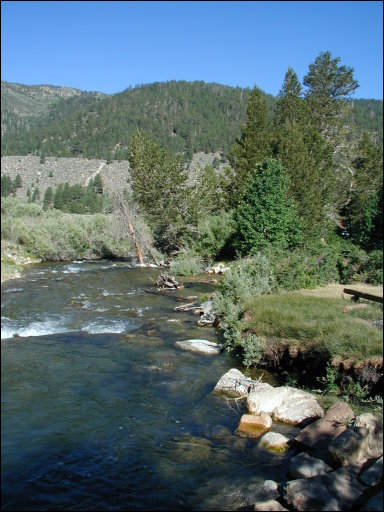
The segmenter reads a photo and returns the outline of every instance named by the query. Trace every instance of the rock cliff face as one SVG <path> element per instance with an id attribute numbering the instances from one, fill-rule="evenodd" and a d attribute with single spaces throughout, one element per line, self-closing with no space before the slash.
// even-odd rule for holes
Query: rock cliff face
<path id="1" fill-rule="evenodd" d="M 45 191 L 47 187 L 51 186 L 53 190 L 61 183 L 67 182 L 71 185 L 78 184 L 85 185 L 100 172 L 102 178 L 104 187 L 106 191 L 129 189 L 129 184 L 127 180 L 129 176 L 129 161 L 123 161 L 119 162 L 115 161 L 107 165 L 105 160 L 93 160 L 74 158 L 65 158 L 47 157 L 45 163 L 40 164 L 40 157 L 34 156 L 6 156 L 1 158 L 1 174 L 10 176 L 13 180 L 18 173 L 22 180 L 22 187 L 18 189 L 16 195 L 21 199 L 27 200 L 27 190 L 30 189 L 32 194 L 36 186 L 40 193 L 40 197 L 39 202 L 42 203 Z"/>
<path id="2" fill-rule="evenodd" d="M 1 161 L 1 175 L 8 175 L 13 179 L 19 174 L 22 180 L 22 186 L 17 190 L 16 194 L 20 199 L 27 200 L 27 193 L 28 187 L 32 194 L 36 186 L 39 190 L 40 194 L 39 204 L 43 202 L 45 190 L 50 186 L 54 191 L 59 184 L 67 182 L 71 185 L 78 184 L 85 185 L 100 172 L 104 186 L 105 192 L 122 191 L 126 188 L 130 189 L 129 181 L 130 170 L 128 161 L 113 161 L 108 164 L 103 160 L 76 158 L 68 158 L 46 157 L 44 164 L 40 163 L 40 156 L 2 156 Z M 204 167 L 211 164 L 218 154 L 195 153 L 189 168 L 191 178 L 198 166 Z"/>

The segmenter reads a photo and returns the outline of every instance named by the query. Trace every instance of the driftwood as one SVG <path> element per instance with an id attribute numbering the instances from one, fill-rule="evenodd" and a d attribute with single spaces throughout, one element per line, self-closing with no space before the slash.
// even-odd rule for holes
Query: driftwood
<path id="1" fill-rule="evenodd" d="M 175 311 L 182 312 L 190 311 L 194 310 L 198 308 L 200 309 L 200 306 L 199 306 L 194 303 L 188 303 L 180 306 L 174 307 Z"/>
<path id="2" fill-rule="evenodd" d="M 196 299 L 197 299 L 197 296 L 191 296 L 187 297 L 177 296 L 176 299 L 176 301 L 190 302 L 191 300 Z"/>

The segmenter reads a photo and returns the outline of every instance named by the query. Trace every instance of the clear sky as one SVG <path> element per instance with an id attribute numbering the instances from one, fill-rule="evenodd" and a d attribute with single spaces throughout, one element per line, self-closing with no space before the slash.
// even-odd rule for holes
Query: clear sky
<path id="1" fill-rule="evenodd" d="M 3 1 L 1 5 L 1 78 L 6 81 L 34 85 L 39 84 L 66 85 L 84 90 L 111 93 L 120 92 L 129 86 L 168 80 L 200 80 L 234 86 L 249 87 L 256 85 L 266 92 L 277 95 L 282 85 L 286 71 L 290 65 L 301 80 L 320 52 L 330 51 L 333 58 L 340 57 L 340 64 L 354 68 L 354 76 L 360 85 L 353 97 L 383 99 L 383 3 L 379 1 L 245 1 L 154 1 L 127 2 L 121 1 Z"/>

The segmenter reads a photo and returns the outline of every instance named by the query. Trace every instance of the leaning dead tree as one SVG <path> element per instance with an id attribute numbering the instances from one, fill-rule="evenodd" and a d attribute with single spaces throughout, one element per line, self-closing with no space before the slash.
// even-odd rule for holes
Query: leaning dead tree
<path id="1" fill-rule="evenodd" d="M 138 214 L 134 205 L 130 204 L 121 192 L 114 191 L 111 198 L 114 211 L 119 215 L 122 228 L 132 241 L 135 248 L 139 264 L 144 264 L 144 251 L 148 254 L 156 265 L 161 266 L 144 234 L 138 227 L 140 224 Z"/>

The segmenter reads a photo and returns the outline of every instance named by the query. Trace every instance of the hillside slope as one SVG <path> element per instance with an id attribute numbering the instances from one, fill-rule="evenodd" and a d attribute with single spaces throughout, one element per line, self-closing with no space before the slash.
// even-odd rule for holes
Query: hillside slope
<path id="1" fill-rule="evenodd" d="M 49 85 L 41 85 L 31 86 L 1 81 L 1 133 L 2 137 L 6 134 L 11 136 L 19 131 L 27 131 L 49 112 L 51 107 L 58 103 L 62 103 L 71 98 L 76 98 L 84 100 L 87 97 L 98 97 L 105 96 L 100 93 L 89 93 L 70 87 L 64 87 Z"/>

